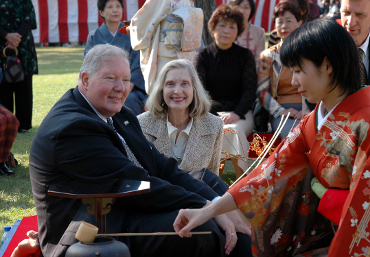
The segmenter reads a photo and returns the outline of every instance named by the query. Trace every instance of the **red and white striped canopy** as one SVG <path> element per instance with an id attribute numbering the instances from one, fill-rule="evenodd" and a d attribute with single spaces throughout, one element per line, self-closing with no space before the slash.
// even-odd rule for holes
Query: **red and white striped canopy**
<path id="1" fill-rule="evenodd" d="M 98 14 L 97 4 L 97 0 L 32 0 L 35 9 L 38 25 L 37 29 L 32 31 L 36 43 L 59 42 L 85 42 L 90 31 L 97 29 L 103 21 Z M 256 14 L 252 20 L 252 24 L 263 27 L 266 31 L 270 31 L 274 28 L 271 20 L 273 9 L 279 0 L 256 0 Z M 145 0 L 124 0 L 123 20 L 130 20 L 141 6 L 145 3 Z M 217 5 L 223 4 L 227 4 L 228 0 L 216 0 Z"/>

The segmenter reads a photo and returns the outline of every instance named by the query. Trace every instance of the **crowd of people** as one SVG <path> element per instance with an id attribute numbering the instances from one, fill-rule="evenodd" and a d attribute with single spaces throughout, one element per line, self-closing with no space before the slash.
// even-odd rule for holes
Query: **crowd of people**
<path id="1" fill-rule="evenodd" d="M 230 0 L 230 4 L 218 6 L 208 21 L 208 30 L 215 41 L 206 47 L 202 42 L 203 12 L 190 0 L 147 0 L 128 25 L 122 22 L 123 0 L 98 0 L 99 15 L 105 20 L 101 27 L 89 34 L 77 87 L 67 91 L 53 107 L 40 125 L 30 149 L 29 170 L 38 219 L 38 233 L 19 245 L 12 257 L 20 257 L 40 249 L 43 256 L 64 256 L 69 246 L 76 242 L 74 236 L 81 221 L 95 222 L 80 200 L 47 195 L 51 185 L 68 182 L 85 183 L 98 182 L 104 188 L 123 179 L 151 181 L 150 193 L 117 199 L 106 217 L 107 233 L 176 231 L 181 237 L 165 236 L 150 238 L 141 236 L 118 238 L 129 247 L 132 256 L 369 256 L 368 228 L 370 213 L 369 131 L 370 93 L 368 86 L 370 63 L 369 55 L 370 3 L 366 0 L 344 0 L 331 2 L 326 14 L 326 1 L 321 10 L 310 0 L 282 0 L 274 7 L 272 22 L 276 25 L 268 40 L 269 48 L 265 50 L 265 34 L 263 29 L 250 23 L 256 11 L 254 0 Z M 280 134 L 282 142 L 266 160 L 230 189 L 224 182 L 220 170 L 221 153 L 232 147 L 247 158 L 249 147 L 247 138 L 254 130 L 254 110 L 257 106 L 266 110 L 273 133 L 285 117 L 290 117 Z M 1 95 L 5 106 L 0 108 L 0 130 L 0 175 L 14 174 L 4 163 L 16 134 L 31 129 L 31 124 L 22 118 L 18 106 L 13 116 L 13 102 L 8 104 L 9 96 Z M 34 27 L 31 14 L 12 28 L 5 28 L 0 18 L 0 38 L 8 50 L 20 48 L 23 41 L 30 40 L 29 32 Z M 31 83 L 23 86 L 32 89 L 32 74 L 38 73 L 36 58 L 31 58 L 24 70 Z M 249 167 L 245 161 L 231 158 L 238 178 Z M 235 145 L 228 140 L 227 130 L 235 131 L 238 139 Z M 191 236 L 191 231 L 213 231 L 210 236 Z M 6 87 L 17 97 L 16 84 L 5 82 Z"/>

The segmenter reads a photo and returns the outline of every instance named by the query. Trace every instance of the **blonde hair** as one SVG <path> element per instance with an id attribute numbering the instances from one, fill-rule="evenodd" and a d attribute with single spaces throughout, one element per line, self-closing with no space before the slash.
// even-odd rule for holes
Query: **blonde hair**
<path id="1" fill-rule="evenodd" d="M 156 118 L 162 118 L 166 115 L 168 111 L 168 107 L 165 102 L 163 96 L 163 90 L 167 73 L 171 70 L 176 69 L 186 69 L 191 77 L 191 81 L 193 89 L 193 99 L 189 107 L 189 116 L 193 118 L 199 117 L 208 113 L 211 107 L 211 99 L 208 93 L 205 91 L 196 71 L 191 62 L 185 59 L 179 59 L 168 62 L 161 70 L 155 83 L 152 91 L 145 104 L 147 110 L 150 114 Z"/>

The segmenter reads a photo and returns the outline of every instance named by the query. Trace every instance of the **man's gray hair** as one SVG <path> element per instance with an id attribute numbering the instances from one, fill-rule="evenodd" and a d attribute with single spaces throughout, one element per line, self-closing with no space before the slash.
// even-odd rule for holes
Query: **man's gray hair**
<path id="1" fill-rule="evenodd" d="M 81 70 L 80 68 L 79 80 L 81 80 L 81 75 L 83 72 L 87 72 L 90 76 L 94 75 L 95 73 L 100 67 L 103 60 L 107 60 L 116 57 L 121 57 L 129 62 L 129 60 L 128 55 L 126 51 L 118 47 L 113 45 L 103 44 L 99 44 L 90 49 L 86 55 L 82 65 Z"/>

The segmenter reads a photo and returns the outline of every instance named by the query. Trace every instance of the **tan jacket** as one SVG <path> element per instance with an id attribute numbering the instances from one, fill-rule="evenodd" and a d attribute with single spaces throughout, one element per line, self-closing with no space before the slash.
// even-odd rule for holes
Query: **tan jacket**
<path id="1" fill-rule="evenodd" d="M 198 170 L 203 168 L 207 168 L 218 175 L 219 171 L 221 150 L 223 133 L 223 121 L 219 118 L 209 113 L 201 117 L 194 119 L 190 132 L 188 141 L 185 150 L 184 156 L 179 168 L 185 171 L 189 171 Z M 167 122 L 166 118 L 160 119 L 156 119 L 147 112 L 137 116 L 143 132 L 147 139 L 154 144 L 158 151 L 171 158 L 173 155 L 167 128 Z"/>

